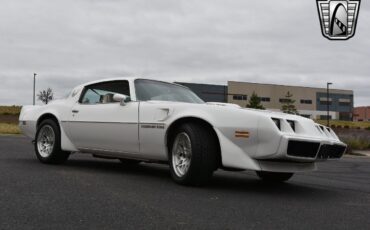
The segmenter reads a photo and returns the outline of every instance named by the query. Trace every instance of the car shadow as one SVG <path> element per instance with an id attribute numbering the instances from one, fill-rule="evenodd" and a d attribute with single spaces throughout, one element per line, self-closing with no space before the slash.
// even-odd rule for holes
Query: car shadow
<path id="1" fill-rule="evenodd" d="M 168 165 L 143 163 L 136 165 L 129 166 L 123 165 L 117 160 L 113 160 L 81 158 L 73 159 L 74 158 L 68 160 L 65 164 L 57 168 L 57 170 L 62 170 L 71 169 L 76 172 L 91 172 L 117 175 L 118 174 L 143 177 L 145 179 L 150 179 L 150 183 L 156 183 L 156 181 L 165 182 L 170 186 L 175 186 L 184 190 L 185 189 L 193 190 L 199 192 L 203 190 L 211 190 L 221 192 L 240 192 L 250 194 L 256 193 L 257 194 L 275 195 L 278 197 L 291 197 L 289 198 L 299 197 L 321 199 L 325 199 L 326 200 L 333 196 L 338 195 L 339 191 L 335 191 L 323 188 L 319 186 L 305 184 L 299 181 L 299 179 L 293 179 L 284 183 L 267 183 L 259 179 L 254 173 L 249 171 L 237 172 L 228 172 L 221 170 L 217 171 L 210 182 L 206 185 L 201 187 L 195 187 L 176 185 L 171 179 Z M 22 159 L 22 161 L 37 163 L 40 164 L 34 159 Z M 55 165 L 47 165 L 47 166 L 55 168 Z M 146 184 L 145 180 L 142 182 Z"/>

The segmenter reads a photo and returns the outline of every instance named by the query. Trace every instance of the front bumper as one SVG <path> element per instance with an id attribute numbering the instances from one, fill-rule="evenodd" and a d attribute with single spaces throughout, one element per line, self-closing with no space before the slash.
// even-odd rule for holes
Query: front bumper
<path id="1" fill-rule="evenodd" d="M 279 149 L 277 153 L 267 158 L 267 159 L 278 160 L 282 160 L 300 162 L 309 162 L 320 161 L 330 159 L 338 159 L 342 157 L 346 150 L 347 146 L 343 143 L 338 140 L 331 139 L 327 138 L 315 138 L 287 136 L 282 136 L 280 143 Z"/>

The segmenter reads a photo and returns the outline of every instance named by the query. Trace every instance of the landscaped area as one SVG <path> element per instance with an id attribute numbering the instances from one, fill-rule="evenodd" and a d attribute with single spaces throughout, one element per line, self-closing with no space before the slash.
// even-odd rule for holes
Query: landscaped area
<path id="1" fill-rule="evenodd" d="M 330 126 L 336 128 L 352 128 L 359 129 L 357 128 L 366 129 L 370 129 L 370 122 L 362 122 L 346 121 L 334 120 L 330 120 Z M 327 125 L 327 121 L 325 120 L 315 120 L 316 122 L 326 126 Z"/>
<path id="2" fill-rule="evenodd" d="M 18 118 L 20 113 L 21 107 L 22 106 L 0 106 L 0 134 L 20 134 L 20 131 L 18 125 Z"/>

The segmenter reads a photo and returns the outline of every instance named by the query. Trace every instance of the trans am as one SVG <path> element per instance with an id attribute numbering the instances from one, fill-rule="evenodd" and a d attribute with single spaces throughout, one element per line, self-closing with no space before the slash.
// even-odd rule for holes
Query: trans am
<path id="1" fill-rule="evenodd" d="M 141 162 L 168 163 L 173 180 L 178 183 L 186 185 L 199 185 L 207 183 L 216 169 L 233 170 L 254 170 L 262 180 L 280 182 L 285 181 L 292 177 L 295 172 L 314 170 L 316 161 L 339 158 L 345 153 L 346 145 L 340 141 L 332 129 L 315 123 L 314 121 L 300 116 L 269 111 L 243 108 L 233 104 L 221 103 L 205 103 L 189 89 L 180 85 L 153 80 L 132 78 L 126 79 L 119 78 L 92 82 L 78 86 L 66 97 L 43 106 L 23 106 L 20 116 L 20 127 L 24 134 L 32 138 L 37 158 L 43 163 L 56 164 L 65 162 L 72 153 L 89 153 L 96 157 L 117 159 L 127 166 Z"/>

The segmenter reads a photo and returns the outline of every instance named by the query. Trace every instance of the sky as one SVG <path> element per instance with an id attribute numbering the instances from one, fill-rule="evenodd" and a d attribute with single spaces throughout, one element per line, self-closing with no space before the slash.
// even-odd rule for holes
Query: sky
<path id="1" fill-rule="evenodd" d="M 37 73 L 37 91 L 50 87 L 54 90 L 56 97 L 61 97 L 78 84 L 104 78 L 133 76 L 170 81 L 177 81 L 226 85 L 228 81 L 240 81 L 316 87 L 326 87 L 326 82 L 333 82 L 333 88 L 354 90 L 355 106 L 370 105 L 370 1 L 362 1 L 355 36 L 348 41 L 330 41 L 322 36 L 316 4 L 315 0 L 282 1 L 270 0 L 257 1 L 235 0 L 67 0 L 0 0 L 0 104 L 17 104 L 24 105 L 32 103 L 33 73 Z"/>

